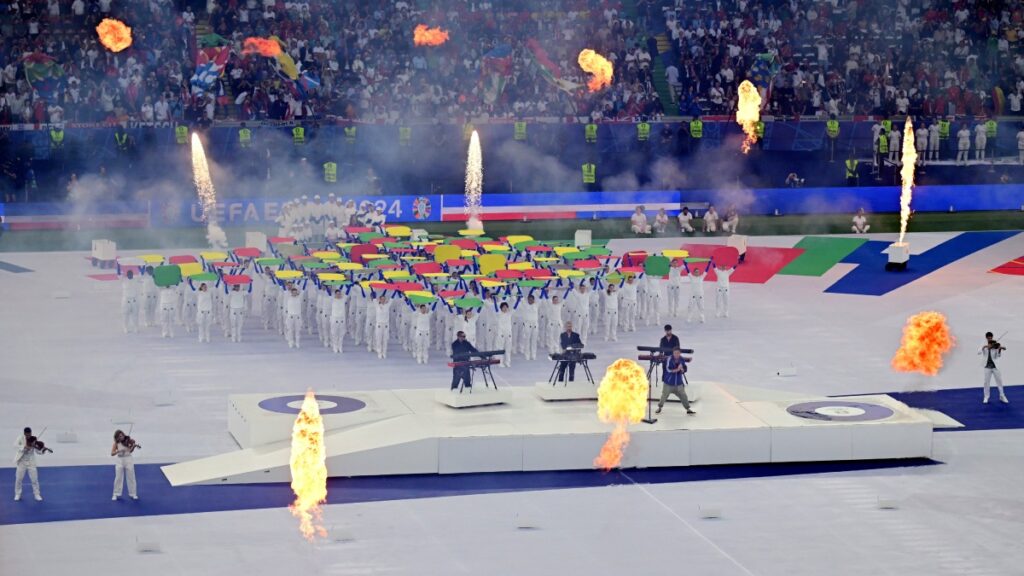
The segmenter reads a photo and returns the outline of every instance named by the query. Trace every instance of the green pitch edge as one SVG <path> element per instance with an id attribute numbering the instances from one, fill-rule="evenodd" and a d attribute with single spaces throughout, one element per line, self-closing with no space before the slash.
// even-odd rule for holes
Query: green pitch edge
<path id="1" fill-rule="evenodd" d="M 853 238 L 805 237 L 793 247 L 805 250 L 802 254 L 781 270 L 778 274 L 809 276 L 821 276 L 864 243 L 867 239 Z"/>

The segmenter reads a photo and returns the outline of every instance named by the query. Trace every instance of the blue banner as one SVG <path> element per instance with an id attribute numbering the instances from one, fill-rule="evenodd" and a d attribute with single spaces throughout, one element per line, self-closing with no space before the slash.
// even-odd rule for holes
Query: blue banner
<path id="1" fill-rule="evenodd" d="M 344 203 L 351 199 L 360 207 L 369 204 L 382 207 L 389 223 L 399 223 L 436 222 L 441 220 L 441 195 L 410 196 L 382 196 L 342 197 Z M 228 199 L 216 204 L 216 219 L 223 227 L 273 225 L 280 214 L 281 208 L 287 199 Z M 154 201 L 152 205 L 151 220 L 151 227 L 186 227 L 202 225 L 204 221 L 202 206 L 199 202 Z"/>

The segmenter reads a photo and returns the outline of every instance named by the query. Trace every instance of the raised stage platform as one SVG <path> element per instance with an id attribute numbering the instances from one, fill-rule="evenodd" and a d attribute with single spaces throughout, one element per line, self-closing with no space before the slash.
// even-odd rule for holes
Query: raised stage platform
<path id="1" fill-rule="evenodd" d="M 594 400 L 544 401 L 532 386 L 502 388 L 504 404 L 455 409 L 439 401 L 435 390 L 400 390 L 365 392 L 318 392 L 326 430 L 327 463 L 330 476 L 358 476 L 589 469 L 612 427 L 598 421 Z M 711 382 L 694 382 L 702 397 L 695 416 L 687 416 L 677 402 L 668 404 L 656 423 L 631 425 L 632 440 L 625 452 L 622 468 L 666 467 L 742 463 L 833 461 L 931 457 L 933 421 L 885 394 L 834 399 L 812 398 L 776 391 L 737 387 Z M 231 395 L 228 428 L 243 449 L 235 452 L 162 467 L 171 485 L 290 482 L 289 459 L 291 429 L 303 395 Z"/>

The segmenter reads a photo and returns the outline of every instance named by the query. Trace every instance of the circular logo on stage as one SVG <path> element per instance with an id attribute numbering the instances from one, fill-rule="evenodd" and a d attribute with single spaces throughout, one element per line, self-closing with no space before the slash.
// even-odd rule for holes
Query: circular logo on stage
<path id="1" fill-rule="evenodd" d="M 321 415 L 338 414 L 357 411 L 365 407 L 366 403 L 360 400 L 349 397 L 325 395 L 326 396 L 317 396 L 318 403 Z M 305 395 L 290 395 L 265 399 L 258 404 L 260 408 L 271 412 L 287 414 L 299 414 Z"/>
<path id="2" fill-rule="evenodd" d="M 802 418 L 827 421 L 869 421 L 882 420 L 892 416 L 896 413 L 888 407 L 860 402 L 842 401 L 816 401 L 796 404 L 790 406 L 786 409 L 790 414 Z"/>
<path id="3" fill-rule="evenodd" d="M 430 216 L 432 207 L 429 199 L 421 196 L 416 198 L 413 202 L 413 215 L 416 220 L 427 220 Z"/>

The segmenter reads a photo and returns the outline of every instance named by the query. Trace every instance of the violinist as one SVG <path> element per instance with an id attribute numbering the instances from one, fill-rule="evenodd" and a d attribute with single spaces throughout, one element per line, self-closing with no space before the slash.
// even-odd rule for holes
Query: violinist
<path id="1" fill-rule="evenodd" d="M 15 443 L 17 450 L 15 460 L 16 467 L 15 490 L 14 501 L 20 501 L 21 497 L 24 478 L 27 471 L 36 501 L 42 501 L 35 458 L 36 454 L 43 454 L 51 451 L 32 434 L 31 428 L 25 427 L 22 435 Z"/>
<path id="2" fill-rule="evenodd" d="M 996 360 L 1000 358 L 1001 352 L 1007 349 L 994 339 L 992 331 L 985 334 L 986 342 L 979 351 L 979 355 L 982 355 L 985 359 L 984 369 L 985 373 L 983 389 L 983 403 L 987 404 L 989 401 L 990 391 L 990 381 L 994 376 L 999 394 L 1000 401 L 1005 404 L 1009 402 L 1004 392 L 1001 374 L 996 364 Z"/>
<path id="3" fill-rule="evenodd" d="M 133 500 L 138 500 L 136 476 L 134 471 L 133 452 L 141 447 L 136 441 L 122 431 L 117 429 L 114 434 L 114 441 L 111 452 L 111 456 L 116 457 L 115 466 L 115 477 L 112 501 L 118 500 L 122 494 L 125 481 L 127 482 L 129 497 Z"/>

